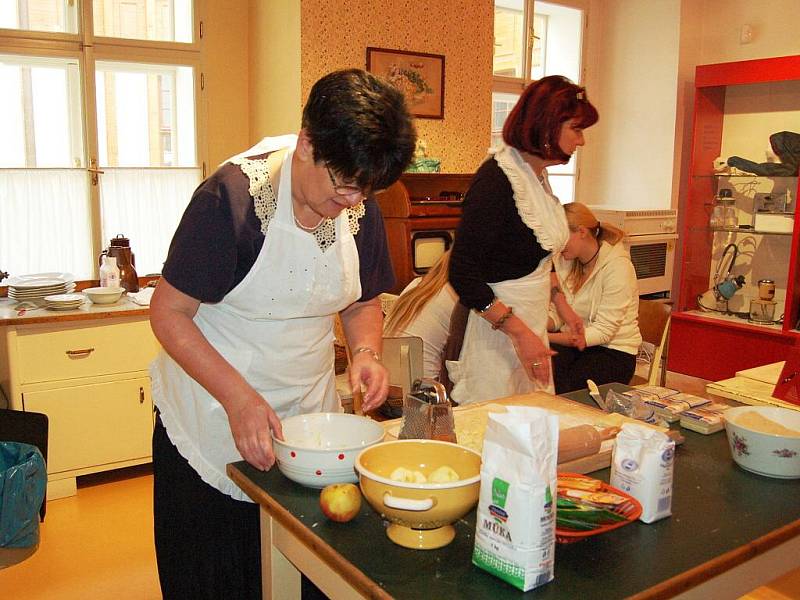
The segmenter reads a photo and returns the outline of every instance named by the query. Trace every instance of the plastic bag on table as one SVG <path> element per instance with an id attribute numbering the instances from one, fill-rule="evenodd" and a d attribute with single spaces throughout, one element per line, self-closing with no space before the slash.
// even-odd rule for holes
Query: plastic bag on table
<path id="1" fill-rule="evenodd" d="M 0 442 L 0 547 L 13 548 L 23 548 L 36 545 L 39 541 L 39 510 L 45 495 L 47 480 L 45 462 L 39 449 L 33 445 L 14 442 Z"/>
<path id="2" fill-rule="evenodd" d="M 645 401 L 649 396 L 648 394 L 639 392 L 634 389 L 622 393 L 609 389 L 605 398 L 605 411 L 611 413 L 617 413 L 651 424 L 661 426 L 668 426 L 665 420 L 656 413 L 652 406 L 648 405 Z"/>

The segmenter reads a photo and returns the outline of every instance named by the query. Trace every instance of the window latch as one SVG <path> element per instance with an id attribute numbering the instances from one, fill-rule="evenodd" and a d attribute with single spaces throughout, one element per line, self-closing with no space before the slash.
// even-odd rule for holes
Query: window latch
<path id="1" fill-rule="evenodd" d="M 98 174 L 104 174 L 104 171 L 97 168 L 97 161 L 94 157 L 90 161 L 90 167 L 87 168 L 87 170 L 91 175 L 91 182 L 94 187 L 98 185 Z"/>

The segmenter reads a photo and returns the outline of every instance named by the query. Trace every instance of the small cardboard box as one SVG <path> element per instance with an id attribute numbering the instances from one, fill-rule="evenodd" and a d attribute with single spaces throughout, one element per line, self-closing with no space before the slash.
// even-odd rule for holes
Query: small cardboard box
<path id="1" fill-rule="evenodd" d="M 794 215 L 789 213 L 756 212 L 754 215 L 753 227 L 755 231 L 779 233 L 791 233 L 793 229 Z"/>

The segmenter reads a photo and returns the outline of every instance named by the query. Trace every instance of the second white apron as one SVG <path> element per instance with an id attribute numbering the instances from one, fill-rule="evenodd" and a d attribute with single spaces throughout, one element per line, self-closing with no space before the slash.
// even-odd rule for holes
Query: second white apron
<path id="1" fill-rule="evenodd" d="M 546 386 L 529 379 L 508 336 L 500 330 L 494 330 L 489 322 L 473 312 L 469 317 L 459 360 L 447 362 L 449 376 L 454 385 L 451 397 L 460 404 L 467 404 L 536 391 L 554 392 L 552 373 Z M 507 305 L 513 307 L 514 314 L 523 320 L 548 348 L 547 325 L 550 282 L 551 258 L 547 257 L 541 261 L 536 270 L 528 275 L 518 279 L 489 284 L 497 298 Z"/>

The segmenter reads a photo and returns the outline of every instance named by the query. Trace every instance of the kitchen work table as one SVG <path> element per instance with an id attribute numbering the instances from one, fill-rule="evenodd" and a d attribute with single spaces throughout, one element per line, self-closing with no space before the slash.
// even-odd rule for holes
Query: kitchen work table
<path id="1" fill-rule="evenodd" d="M 800 480 L 769 479 L 740 469 L 731 460 L 724 431 L 706 436 L 683 429 L 686 441 L 676 452 L 672 517 L 650 524 L 636 522 L 616 530 L 567 545 L 556 544 L 555 581 L 523 595 L 532 598 L 693 598 L 734 598 L 800 565 Z M 324 518 L 319 505 L 319 491 L 298 485 L 284 477 L 277 468 L 262 473 L 243 461 L 228 466 L 229 476 L 261 506 L 261 530 L 264 598 L 299 598 L 299 569 L 332 598 L 350 597 L 436 599 L 520 598 L 523 593 L 471 564 L 475 526 L 475 509 L 455 524 L 456 536 L 452 544 L 437 550 L 411 550 L 396 545 L 387 538 L 381 517 L 364 501 L 359 515 L 349 523 L 339 524 Z M 580 392 L 566 395 L 589 403 L 588 394 Z M 608 482 L 609 468 L 592 474 Z"/>

